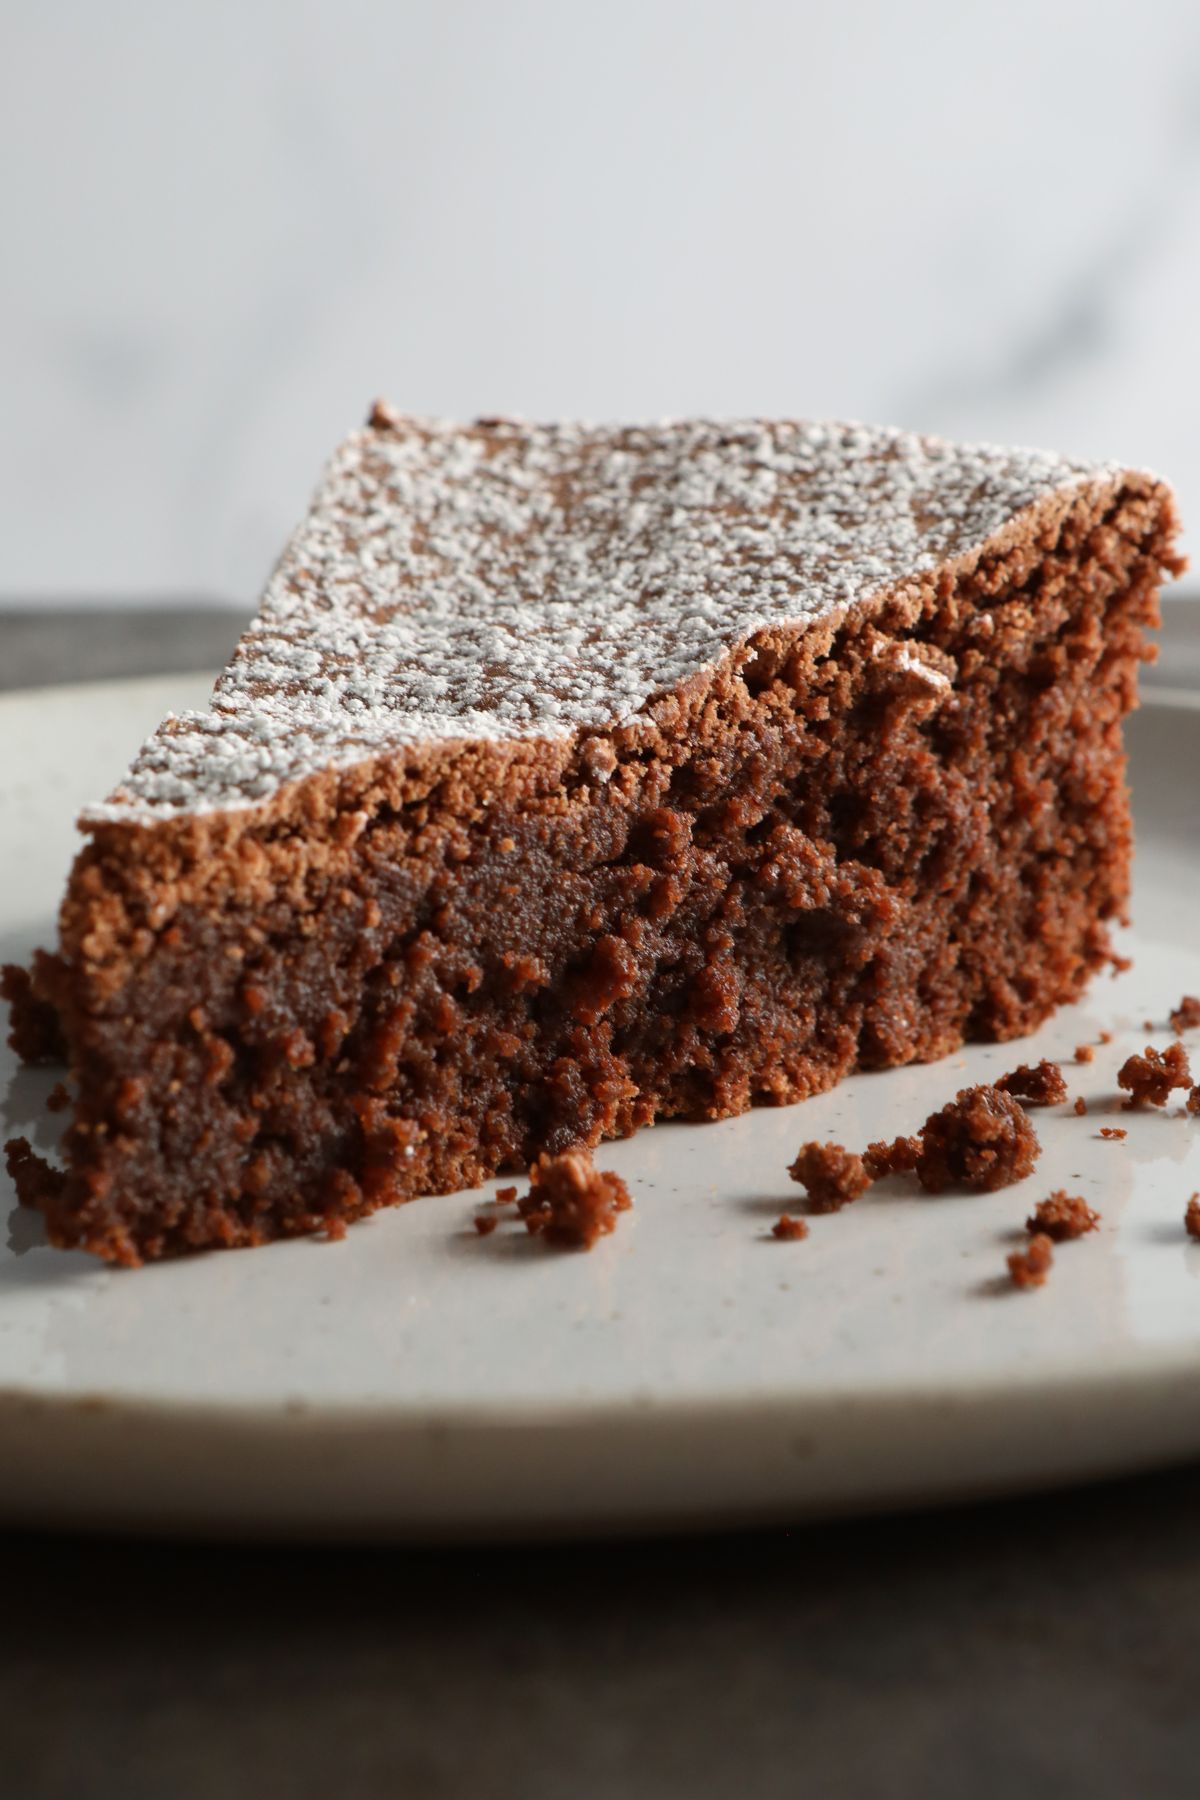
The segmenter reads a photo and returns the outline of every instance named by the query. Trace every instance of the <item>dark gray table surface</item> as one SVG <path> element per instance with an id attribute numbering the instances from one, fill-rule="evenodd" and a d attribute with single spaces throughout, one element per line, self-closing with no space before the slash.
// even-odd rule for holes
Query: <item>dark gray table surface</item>
<path id="1" fill-rule="evenodd" d="M 215 1800 L 393 1795 L 478 1800 L 673 1800 L 678 1797 L 913 1796 L 921 1800 L 1168 1799 L 1200 1793 L 1200 1468 L 973 1509 L 687 1541 L 447 1551 L 170 1546 L 0 1534 L 0 1789 L 3 1800 Z M 194 610 L 157 615 L 0 613 L 0 685 L 211 666 L 224 658 L 237 616 Z M 1195 614 L 1170 622 L 1171 655 L 1158 677 L 1177 683 L 1200 643 Z"/>

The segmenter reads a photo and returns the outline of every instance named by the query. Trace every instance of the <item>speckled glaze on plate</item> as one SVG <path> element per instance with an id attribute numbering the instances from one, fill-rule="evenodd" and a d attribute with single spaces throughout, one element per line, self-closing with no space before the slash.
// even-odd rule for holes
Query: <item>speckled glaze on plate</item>
<path id="1" fill-rule="evenodd" d="M 1200 993 L 1196 895 L 1200 887 L 1200 700 L 1179 693 L 1130 722 L 1138 843 L 1135 928 L 1122 937 L 1135 966 L 1016 1046 L 975 1046 L 943 1063 L 854 1078 L 826 1096 L 711 1126 L 663 1126 L 599 1153 L 629 1183 L 637 1205 L 590 1255 L 554 1253 L 512 1225 L 479 1239 L 471 1225 L 481 1192 L 427 1200 L 370 1218 L 337 1244 L 300 1241 L 126 1272 L 48 1249 L 0 1175 L 0 1517 L 47 1523 L 268 1536 L 482 1537 L 778 1520 L 1008 1490 L 1200 1455 L 1200 1247 L 1183 1234 L 1182 1211 L 1200 1184 L 1200 1123 L 1179 1113 L 1118 1114 L 1115 1072 L 1130 1050 L 1170 1041 L 1166 1015 L 1184 992 Z M 166 710 L 204 704 L 208 676 L 48 690 L 0 700 L 0 957 L 19 959 L 48 938 L 73 840 L 71 820 Z M 901 1183 L 883 1184 L 840 1215 L 814 1219 L 805 1242 L 776 1243 L 769 1225 L 801 1196 L 784 1172 L 800 1140 L 831 1137 L 853 1145 L 910 1130 L 958 1087 L 1045 1055 L 1060 1058 L 1086 1118 L 1063 1106 L 1036 1115 L 1045 1152 L 1032 1178 L 997 1195 L 925 1197 Z M 1058 1186 L 1082 1194 L 1104 1215 L 1099 1232 L 1060 1249 L 1045 1289 L 1018 1293 L 1002 1277 L 1032 1204 Z M 55 1075 L 18 1069 L 7 1049 L 0 1064 L 5 1130 L 52 1142 L 44 1101 Z M 1073 1047 L 1114 1032 L 1089 1065 L 1072 1063 Z M 1103 1124 L 1126 1127 L 1124 1142 L 1100 1139 Z"/>

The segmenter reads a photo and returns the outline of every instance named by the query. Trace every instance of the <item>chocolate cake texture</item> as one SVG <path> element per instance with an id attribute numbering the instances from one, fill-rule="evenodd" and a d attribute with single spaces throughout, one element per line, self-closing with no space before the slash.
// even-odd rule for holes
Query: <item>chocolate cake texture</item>
<path id="1" fill-rule="evenodd" d="M 110 797 L 86 810 L 55 949 L 6 984 L 27 1054 L 64 1044 L 76 1101 L 59 1176 L 15 1150 L 16 1175 L 58 1242 L 122 1262 L 336 1227 L 387 1202 L 453 1189 L 671 1117 L 706 1119 L 804 1098 L 855 1070 L 937 1058 L 970 1038 L 1014 1038 L 1082 990 L 1128 901 L 1131 837 L 1121 738 L 1163 575 L 1176 569 L 1174 501 L 1153 475 L 1034 452 L 967 447 L 868 426 L 759 420 L 606 428 L 485 420 L 459 427 L 376 409 L 340 449 L 205 711 L 165 720 Z"/>

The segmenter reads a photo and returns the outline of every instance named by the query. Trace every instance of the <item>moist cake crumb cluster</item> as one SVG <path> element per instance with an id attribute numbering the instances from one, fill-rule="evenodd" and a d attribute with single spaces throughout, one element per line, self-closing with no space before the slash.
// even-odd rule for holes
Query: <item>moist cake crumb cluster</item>
<path id="1" fill-rule="evenodd" d="M 1161 1052 L 1148 1045 L 1144 1053 L 1132 1055 L 1124 1062 L 1117 1076 L 1118 1085 L 1130 1094 L 1129 1104 L 1135 1106 L 1146 1104 L 1160 1107 L 1166 1105 L 1172 1090 L 1190 1087 L 1192 1079 L 1188 1058 L 1181 1044 L 1174 1043 Z"/>
<path id="2" fill-rule="evenodd" d="M 540 1234 L 545 1242 L 559 1247 L 590 1249 L 600 1237 L 614 1231 L 619 1215 L 632 1207 L 632 1201 L 624 1181 L 613 1172 L 597 1170 L 589 1152 L 579 1151 L 540 1157 L 530 1170 L 531 1192 L 517 1205 L 529 1233 Z"/>
<path id="3" fill-rule="evenodd" d="M 541 1156 L 529 1170 L 530 1191 L 521 1199 L 515 1186 L 498 1188 L 490 1209 L 474 1216 L 474 1228 L 480 1236 L 490 1235 L 503 1220 L 503 1210 L 512 1207 L 528 1233 L 555 1247 L 588 1250 L 605 1235 L 614 1231 L 619 1215 L 633 1206 L 626 1184 L 615 1173 L 597 1170 L 588 1150 L 574 1150 L 562 1154 Z"/>
<path id="4" fill-rule="evenodd" d="M 787 1173 L 808 1188 L 810 1213 L 834 1212 L 888 1175 L 917 1172 L 931 1192 L 950 1187 L 990 1189 L 1018 1181 L 1031 1171 L 1041 1147 L 1015 1102 L 1019 1098 L 1026 1106 L 1063 1103 L 1069 1096 L 1060 1066 L 1047 1058 L 1035 1065 L 1022 1065 L 994 1083 L 960 1091 L 954 1101 L 930 1115 L 919 1134 L 870 1144 L 861 1158 L 837 1143 L 804 1143 Z M 1102 1216 L 1081 1196 L 1058 1188 L 1039 1202 L 1024 1223 L 1032 1242 L 1007 1258 L 1009 1277 L 1019 1287 L 1041 1286 L 1051 1265 L 1051 1246 L 1087 1235 L 1098 1228 Z M 1172 1089 L 1188 1085 L 1192 1077 L 1180 1044 L 1161 1053 L 1149 1046 L 1144 1056 L 1129 1057 L 1121 1068 L 1119 1082 L 1134 1095 L 1129 1105 L 1144 1099 L 1162 1107 Z M 776 1238 L 808 1236 L 808 1225 L 783 1213 L 772 1230 Z M 1188 1234 L 1200 1240 L 1200 1195 L 1190 1197 L 1184 1221 Z M 1187 996 L 1171 1015 L 1172 1023 L 1185 1028 L 1200 1021 Z M 1120 1141 L 1129 1135 L 1124 1128 L 1101 1127 L 1100 1138 Z M 1186 1111 L 1200 1114 L 1200 1087 L 1192 1087 Z M 1076 1116 L 1087 1115 L 1087 1102 L 1079 1096 L 1072 1107 Z M 1092 1061 L 1091 1047 L 1079 1046 L 1076 1060 Z M 1099 1042 L 1109 1044 L 1113 1033 L 1103 1030 Z"/>
<path id="5" fill-rule="evenodd" d="M 62 1062 L 67 1054 L 57 1011 L 48 1001 L 35 995 L 33 972 L 14 964 L 0 965 L 0 995 L 8 1004 L 10 1012 L 9 1043 L 23 1063 L 35 1066 Z"/>
<path id="6" fill-rule="evenodd" d="M 1031 1172 L 1041 1151 L 1040 1142 L 1021 1105 L 1008 1094 L 989 1084 L 961 1090 L 954 1100 L 929 1117 L 921 1132 L 922 1152 L 915 1171 L 922 1186 L 933 1194 L 957 1187 L 990 1192 L 1020 1180 Z"/>
<path id="7" fill-rule="evenodd" d="M 995 1084 L 998 1089 L 1011 1095 L 1026 1105 L 1043 1106 L 1062 1104 L 1068 1097 L 1067 1086 L 1059 1065 L 1044 1059 L 1034 1066 L 1022 1065 L 999 1079 Z"/>
<path id="8" fill-rule="evenodd" d="M 1031 1237 L 1025 1249 L 1013 1252 L 1006 1258 L 1011 1281 L 1017 1288 L 1031 1288 L 1043 1286 L 1053 1261 L 1053 1245 L 1049 1234 L 1037 1233 Z"/>
<path id="9" fill-rule="evenodd" d="M 76 1101 L 60 1180 L 22 1152 L 16 1179 L 44 1211 L 51 1241 L 125 1262 L 303 1232 L 332 1233 L 383 1204 L 464 1187 L 668 1118 L 715 1118 L 825 1090 L 851 1071 L 936 1059 L 970 1040 L 1025 1034 L 1114 957 L 1107 928 L 1127 907 L 1131 841 L 1121 738 L 1163 575 L 1177 569 L 1171 493 L 1151 475 L 1020 451 L 957 446 L 870 427 L 761 421 L 610 428 L 415 421 L 382 410 L 339 451 L 206 711 L 165 722 L 107 802 L 88 809 L 53 954 L 6 980 L 19 1048 L 33 1057 L 65 1045 Z M 923 1175 L 1018 1168 L 1029 1149 L 1019 1106 L 1003 1094 L 926 1134 Z"/>
<path id="10" fill-rule="evenodd" d="M 798 1241 L 807 1238 L 809 1234 L 809 1226 L 803 1218 L 796 1217 L 785 1212 L 781 1214 L 772 1227 L 772 1237 L 782 1241 Z"/>
<path id="11" fill-rule="evenodd" d="M 875 1181 L 889 1175 L 915 1172 L 923 1188 L 937 1194 L 952 1188 L 991 1191 L 1022 1179 L 1034 1168 L 1041 1146 L 1019 1103 L 998 1087 L 985 1084 L 959 1091 L 955 1099 L 930 1115 L 916 1136 L 901 1136 L 889 1142 L 871 1143 L 862 1157 L 836 1144 L 811 1142 L 802 1146 L 787 1173 L 807 1188 L 810 1212 L 834 1212 L 863 1193 Z M 1039 1093 L 1053 1081 L 1039 1072 L 1019 1071 Z M 1045 1063 L 1039 1069 L 1057 1071 L 1056 1065 Z"/>
<path id="12" fill-rule="evenodd" d="M 865 1167 L 873 1180 L 914 1171 L 919 1163 L 922 1151 L 922 1141 L 920 1136 L 900 1136 L 889 1142 L 874 1142 L 869 1144 L 863 1158 Z"/>
<path id="13" fill-rule="evenodd" d="M 1063 1190 L 1055 1190 L 1037 1205 L 1034 1212 L 1026 1222 L 1026 1228 L 1032 1234 L 1043 1233 L 1055 1241 L 1064 1241 L 1081 1237 L 1099 1226 L 1101 1215 L 1089 1206 L 1082 1196 L 1068 1194 Z"/>
<path id="14" fill-rule="evenodd" d="M 43 1210 L 59 1201 L 66 1184 L 66 1175 L 37 1154 L 26 1137 L 20 1136 L 7 1141 L 4 1146 L 7 1172 L 13 1181 L 20 1204 Z"/>
<path id="15" fill-rule="evenodd" d="M 836 1211 L 862 1194 L 873 1180 L 861 1157 L 836 1144 L 811 1142 L 802 1146 L 788 1171 L 792 1179 L 806 1187 L 809 1210 L 815 1213 Z"/>
<path id="16" fill-rule="evenodd" d="M 1200 997 L 1184 995 L 1177 1006 L 1169 1015 L 1169 1022 L 1172 1030 L 1177 1034 L 1181 1034 L 1186 1030 L 1200 1028 Z"/>

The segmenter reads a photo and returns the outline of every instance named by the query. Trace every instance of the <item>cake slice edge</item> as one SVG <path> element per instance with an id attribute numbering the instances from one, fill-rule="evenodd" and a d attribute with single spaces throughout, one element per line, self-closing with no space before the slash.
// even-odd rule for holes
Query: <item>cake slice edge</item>
<path id="1" fill-rule="evenodd" d="M 942 1056 L 968 1036 L 1016 1036 L 1076 993 L 1109 953 L 1105 927 L 1127 904 L 1130 836 L 1120 737 L 1163 574 L 1175 571 L 1173 498 L 1153 477 L 1104 475 L 1043 496 L 969 553 L 810 622 L 764 627 L 623 725 L 562 738 L 407 746 L 287 783 L 259 805 L 145 824 L 93 819 L 64 901 L 58 956 L 40 959 L 16 1026 L 38 1005 L 60 1020 L 78 1093 L 64 1180 L 36 1187 L 52 1240 L 128 1263 L 185 1249 L 333 1228 L 394 1199 L 469 1185 L 548 1150 L 625 1133 L 662 1116 L 714 1117 L 820 1090 L 853 1069 Z"/>

